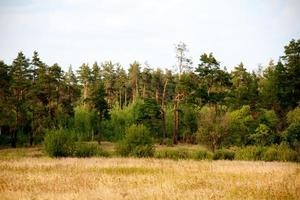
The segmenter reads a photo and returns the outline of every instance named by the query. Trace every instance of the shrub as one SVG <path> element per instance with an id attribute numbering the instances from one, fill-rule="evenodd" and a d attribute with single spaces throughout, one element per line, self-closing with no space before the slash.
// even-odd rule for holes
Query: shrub
<path id="1" fill-rule="evenodd" d="M 291 149 L 286 145 L 274 145 L 272 146 L 267 148 L 265 152 L 264 152 L 262 156 L 262 160 L 267 161 L 300 161 L 299 156 L 297 152 Z"/>
<path id="2" fill-rule="evenodd" d="M 200 150 L 196 152 L 195 152 L 193 156 L 194 159 L 199 160 L 211 160 L 213 156 L 213 155 L 212 153 L 205 150 Z"/>
<path id="3" fill-rule="evenodd" d="M 219 148 L 228 134 L 229 134 L 228 129 L 228 114 L 216 114 L 215 110 L 210 108 L 206 108 L 206 110 L 202 110 L 200 114 L 199 124 L 199 128 L 197 132 L 197 137 L 199 142 L 204 144 L 208 146 L 210 149 L 214 151 L 215 149 Z"/>
<path id="4" fill-rule="evenodd" d="M 177 160 L 180 159 L 187 159 L 192 158 L 191 152 L 190 154 L 186 149 L 162 149 L 164 150 L 157 151 L 155 152 L 154 157 L 157 158 L 165 158 Z"/>
<path id="5" fill-rule="evenodd" d="M 79 157 L 88 157 L 95 156 L 97 152 L 97 146 L 96 144 L 82 143 L 77 143 L 76 146 L 75 153 L 74 151 L 74 156 Z"/>
<path id="6" fill-rule="evenodd" d="M 109 152 L 102 149 L 99 145 L 92 143 L 77 143 L 76 146 L 76 148 L 73 155 L 77 157 L 90 157 L 94 156 L 105 157 L 109 157 L 111 156 Z"/>
<path id="7" fill-rule="evenodd" d="M 168 147 L 172 147 L 173 145 L 173 140 L 169 138 L 166 138 L 162 140 L 162 144 L 168 146 Z"/>
<path id="8" fill-rule="evenodd" d="M 233 160 L 235 157 L 235 153 L 232 151 L 224 149 L 219 149 L 215 151 L 212 158 L 214 159 L 212 160 Z"/>
<path id="9" fill-rule="evenodd" d="M 150 135 L 149 130 L 143 125 L 131 125 L 126 131 L 126 133 L 124 139 L 119 142 L 116 147 L 116 151 L 119 155 L 124 156 L 149 157 L 153 156 L 154 152 L 154 144 L 153 140 Z"/>
<path id="10" fill-rule="evenodd" d="M 1 134 L 0 137 L 0 146 L 6 146 L 10 145 L 11 141 L 11 137 L 8 135 Z"/>
<path id="11" fill-rule="evenodd" d="M 262 156 L 262 160 L 267 161 L 277 161 L 279 157 L 278 154 L 278 150 L 277 152 L 276 148 L 272 147 L 269 147 L 269 149 L 268 147 Z"/>
<path id="12" fill-rule="evenodd" d="M 257 146 L 247 146 L 243 148 L 239 148 L 235 150 L 235 159 L 238 160 L 261 160 L 263 154 L 266 149 L 265 147 Z"/>
<path id="13" fill-rule="evenodd" d="M 88 109 L 83 106 L 79 106 L 75 108 L 74 121 L 74 126 L 77 132 L 76 133 L 77 139 L 81 141 L 87 141 L 91 139 L 92 138 L 93 130 L 97 124 L 92 122 L 95 121 L 96 115 L 95 111 L 91 110 Z"/>
<path id="14" fill-rule="evenodd" d="M 98 146 L 97 150 L 96 148 L 96 152 L 95 156 L 102 157 L 110 157 L 113 155 L 109 152 L 104 150 L 100 147 Z"/>
<path id="15" fill-rule="evenodd" d="M 25 146 L 29 144 L 29 136 L 20 131 L 17 133 L 17 146 Z"/>
<path id="16" fill-rule="evenodd" d="M 290 124 L 286 131 L 285 130 L 286 136 L 286 140 L 289 144 L 291 147 L 295 148 L 300 145 L 300 122 L 296 122 L 298 123 L 294 123 Z"/>
<path id="17" fill-rule="evenodd" d="M 231 134 L 226 139 L 224 142 L 227 145 L 232 145 L 241 146 L 247 144 L 249 139 L 249 135 L 254 132 L 256 128 L 255 121 L 252 116 L 251 114 L 251 110 L 249 105 L 244 105 L 241 109 L 230 112 L 229 117 L 229 128 L 228 132 Z"/>
<path id="18" fill-rule="evenodd" d="M 56 130 L 48 131 L 45 136 L 44 143 L 44 149 L 47 154 L 52 157 L 64 157 L 72 155 L 75 147 L 75 143 L 68 131 L 61 129 L 60 130 Z"/>

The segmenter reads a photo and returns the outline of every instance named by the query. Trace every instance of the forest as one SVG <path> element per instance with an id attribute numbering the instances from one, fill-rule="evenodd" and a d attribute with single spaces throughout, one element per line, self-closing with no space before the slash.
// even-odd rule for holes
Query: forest
<path id="1" fill-rule="evenodd" d="M 31 59 L 20 51 L 11 64 L 0 61 L 0 146 L 5 147 L 9 146 L 13 147 L 30 146 L 44 144 L 46 149 L 56 148 L 56 153 L 49 153 L 54 156 L 66 156 L 67 154 L 57 152 L 68 142 L 87 144 L 94 140 L 99 144 L 89 146 L 90 150 L 105 141 L 117 143 L 116 151 L 125 156 L 147 157 L 153 155 L 153 144 L 172 146 L 180 144 L 195 144 L 204 145 L 212 152 L 217 152 L 226 149 L 264 148 L 283 149 L 295 155 L 291 160 L 299 162 L 300 145 L 300 40 L 293 39 L 284 46 L 282 56 L 271 61 L 265 66 L 258 66 L 256 71 L 249 72 L 242 62 L 234 67 L 232 71 L 228 71 L 212 53 L 204 53 L 193 61 L 196 67 L 192 69 L 192 60 L 188 55 L 188 46 L 182 42 L 175 45 L 174 58 L 175 67 L 160 69 L 134 61 L 128 66 L 123 67 L 118 63 L 107 61 L 92 64 L 84 63 L 74 72 L 71 66 L 65 72 L 57 62 L 50 66 L 45 64 L 36 50 Z"/>

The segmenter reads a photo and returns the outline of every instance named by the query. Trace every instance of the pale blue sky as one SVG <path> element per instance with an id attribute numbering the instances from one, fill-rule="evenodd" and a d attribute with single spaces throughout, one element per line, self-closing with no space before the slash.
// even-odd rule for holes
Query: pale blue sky
<path id="1" fill-rule="evenodd" d="M 300 1 L 294 0 L 232 0 L 228 1 L 214 0 L 128 0 L 0 0 L 0 59 L 10 64 L 16 56 L 18 51 L 22 51 L 30 58 L 34 50 L 38 51 L 43 61 L 50 65 L 57 61 L 65 70 L 71 64 L 75 69 L 84 62 L 92 63 L 96 61 L 101 62 L 108 60 L 119 62 L 126 68 L 132 61 L 137 60 L 143 64 L 146 60 L 151 67 L 172 68 L 175 64 L 174 44 L 180 41 L 185 42 L 190 50 L 189 54 L 193 59 L 195 65 L 199 63 L 199 55 L 205 52 L 213 52 L 216 58 L 220 61 L 222 66 L 226 66 L 229 70 L 242 61 L 249 70 L 256 69 L 259 64 L 266 65 L 271 58 L 277 60 L 279 56 L 283 54 L 283 48 L 292 38 L 300 39 Z"/>

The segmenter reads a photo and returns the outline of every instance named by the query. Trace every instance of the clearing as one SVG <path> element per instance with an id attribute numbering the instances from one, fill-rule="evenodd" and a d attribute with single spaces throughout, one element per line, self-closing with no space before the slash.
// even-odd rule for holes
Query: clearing
<path id="1" fill-rule="evenodd" d="M 55 159 L 44 156 L 40 148 L 21 148 L 17 149 L 0 149 L 0 199 L 297 199 L 300 195 L 300 165 L 296 163 L 272 162 L 227 161 L 206 161 L 154 159 L 118 158 L 67 158 Z"/>

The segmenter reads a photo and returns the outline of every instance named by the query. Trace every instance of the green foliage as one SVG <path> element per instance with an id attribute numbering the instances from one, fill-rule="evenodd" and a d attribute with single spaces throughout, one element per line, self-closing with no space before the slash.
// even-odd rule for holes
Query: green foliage
<path id="1" fill-rule="evenodd" d="M 178 149 L 163 149 L 155 152 L 154 157 L 157 158 L 164 158 L 176 160 L 183 159 L 190 159 L 192 158 L 192 154 L 187 150 L 182 148 Z"/>
<path id="2" fill-rule="evenodd" d="M 286 139 L 290 146 L 294 148 L 298 147 L 299 149 L 300 145 L 300 122 L 296 123 L 292 123 L 287 129 L 285 133 L 286 133 Z"/>
<path id="3" fill-rule="evenodd" d="M 228 134 L 228 115 L 226 114 L 217 114 L 215 110 L 210 108 L 203 108 L 200 113 L 199 128 L 197 134 L 199 142 L 207 145 L 213 151 L 221 146 L 222 143 L 227 136 Z"/>
<path id="4" fill-rule="evenodd" d="M 17 145 L 20 146 L 24 146 L 28 145 L 29 141 L 29 139 L 28 135 L 24 134 L 23 132 L 19 131 L 17 134 Z"/>
<path id="5" fill-rule="evenodd" d="M 76 146 L 74 153 L 74 156 L 77 157 L 91 157 L 96 155 L 98 146 L 97 144 L 81 143 L 77 143 Z"/>
<path id="6" fill-rule="evenodd" d="M 116 141 L 120 140 L 124 137 L 126 129 L 135 123 L 136 116 L 135 112 L 136 108 L 135 109 L 136 105 L 140 103 L 140 101 L 137 101 L 137 102 L 133 104 L 129 104 L 129 105 L 122 108 L 118 106 L 114 106 L 110 111 L 110 120 L 107 120 L 103 122 L 103 132 L 104 138 L 109 140 L 112 141 Z"/>
<path id="7" fill-rule="evenodd" d="M 273 145 L 273 146 L 266 148 L 266 150 L 263 154 L 261 159 L 265 161 L 300 161 L 300 157 L 298 153 L 287 146 L 285 145 Z"/>
<path id="8" fill-rule="evenodd" d="M 175 146 L 173 144 L 173 143 L 172 139 L 168 138 L 167 138 L 163 140 L 163 144 L 169 147 Z"/>
<path id="9" fill-rule="evenodd" d="M 190 60 L 184 55 L 187 49 L 184 43 L 177 45 L 176 50 L 178 60 L 179 74 L 174 74 L 169 70 L 151 69 L 147 64 L 144 68 L 136 61 L 131 64 L 129 70 L 125 71 L 120 64 L 115 64 L 110 61 L 104 62 L 100 68 L 96 62 L 91 69 L 88 64 L 84 64 L 79 68 L 78 73 L 74 74 L 71 68 L 65 73 L 57 63 L 50 66 L 42 62 L 36 51 L 30 61 L 21 51 L 9 66 L 0 60 L 0 130 L 1 144 L 10 142 L 12 147 L 27 144 L 32 145 L 38 143 L 44 138 L 46 130 L 61 128 L 68 132 L 68 137 L 76 141 L 87 141 L 95 139 L 117 141 L 127 137 L 125 133 L 128 128 L 134 124 L 141 124 L 149 130 L 148 134 L 158 141 L 166 140 L 165 144 L 170 145 L 168 138 L 174 134 L 174 144 L 178 138 L 182 142 L 193 143 L 197 134 L 197 139 L 213 150 L 224 147 L 233 146 L 259 145 L 264 146 L 278 144 L 283 141 L 300 154 L 300 108 L 298 104 L 300 99 L 300 56 L 299 52 L 300 40 L 292 40 L 284 49 L 284 55 L 280 57 L 279 61 L 276 65 L 271 61 L 262 73 L 248 73 L 246 67 L 241 63 L 230 73 L 223 69 L 219 62 L 212 53 L 201 55 L 198 67 L 194 72 L 190 67 Z M 270 149 L 266 148 L 266 160 L 280 160 L 281 150 L 273 146 Z M 132 154 L 138 156 L 146 156 L 152 147 L 139 146 L 124 154 Z M 247 159 L 258 159 L 261 149 L 256 151 L 254 147 L 245 150 L 240 154 Z M 88 155 L 94 149 L 83 145 L 78 152 L 82 149 L 81 155 Z M 122 141 L 119 146 L 129 147 L 127 143 Z"/>
<path id="10" fill-rule="evenodd" d="M 198 124 L 197 111 L 193 105 L 188 104 L 183 106 L 182 105 L 181 111 L 182 109 L 182 115 L 181 120 L 182 128 L 184 129 L 183 133 L 183 137 L 185 142 L 193 143 L 196 141 L 193 141 L 193 134 L 197 132 L 198 126 Z"/>
<path id="11" fill-rule="evenodd" d="M 161 122 L 160 120 L 161 116 L 160 111 L 160 107 L 157 102 L 153 99 L 148 98 L 144 100 L 144 102 L 137 103 L 135 109 L 136 123 L 145 125 L 149 130 L 153 136 L 156 136 L 157 138 L 162 137 L 161 132 Z"/>
<path id="12" fill-rule="evenodd" d="M 134 124 L 142 124 L 147 127 L 150 131 L 152 136 L 154 136 L 158 138 L 161 137 L 161 129 L 160 112 L 160 108 L 156 102 L 152 99 L 145 99 L 143 102 L 141 99 L 137 98 L 135 102 L 128 105 L 128 106 L 121 108 L 117 105 L 112 108 L 110 112 L 111 117 L 109 121 L 104 121 L 103 127 L 104 137 L 109 140 L 116 141 L 122 139 L 125 134 L 127 128 Z"/>
<path id="13" fill-rule="evenodd" d="M 211 160 L 213 157 L 213 153 L 210 152 L 205 150 L 199 150 L 195 152 L 193 156 L 194 159 L 199 160 Z"/>
<path id="14" fill-rule="evenodd" d="M 233 149 L 235 153 L 235 159 L 238 160 L 253 160 L 274 161 L 293 161 L 291 162 L 299 161 L 300 158 L 298 153 L 290 148 L 286 145 L 282 144 L 280 145 L 273 145 L 268 147 L 258 146 L 245 146 L 247 147 Z"/>
<path id="15" fill-rule="evenodd" d="M 258 120 L 260 124 L 263 124 L 269 127 L 272 131 L 276 131 L 278 122 L 279 120 L 274 110 L 264 110 L 263 108 L 262 113 L 259 117 Z"/>
<path id="16" fill-rule="evenodd" d="M 44 149 L 47 154 L 52 157 L 61 157 L 72 156 L 75 148 L 75 142 L 73 138 L 71 137 L 70 132 L 66 130 L 61 129 L 59 130 L 55 130 L 47 131 L 44 141 Z"/>
<path id="17" fill-rule="evenodd" d="M 300 106 L 297 107 L 293 110 L 287 113 L 287 121 L 289 124 L 296 123 L 300 123 Z"/>
<path id="18" fill-rule="evenodd" d="M 95 112 L 91 111 L 87 108 L 83 106 L 79 106 L 75 108 L 74 127 L 77 133 L 77 139 L 80 140 L 90 140 L 92 136 L 94 129 L 95 123 L 92 123 L 96 116 Z"/>
<path id="19" fill-rule="evenodd" d="M 174 116 L 173 107 L 171 105 L 167 105 L 169 106 L 166 106 L 165 116 L 166 120 L 166 127 L 167 137 L 171 137 L 172 134 L 174 129 L 173 124 L 174 126 Z"/>
<path id="20" fill-rule="evenodd" d="M 290 125 L 288 127 L 285 132 L 286 140 L 290 146 L 297 150 L 300 154 L 300 105 L 293 110 L 291 111 L 287 114 L 287 120 Z"/>
<path id="21" fill-rule="evenodd" d="M 235 159 L 238 160 L 261 160 L 264 153 L 266 149 L 266 147 L 258 146 L 246 146 L 246 147 L 234 149 L 235 153 Z"/>
<path id="22" fill-rule="evenodd" d="M 214 160 L 234 160 L 235 156 L 235 152 L 230 150 L 224 149 L 219 149 L 215 151 L 212 158 Z"/>
<path id="23" fill-rule="evenodd" d="M 232 144 L 238 146 L 244 145 L 248 143 L 249 141 L 249 135 L 254 132 L 255 128 L 255 122 L 251 114 L 250 113 L 250 106 L 243 106 L 241 109 L 237 110 L 231 112 L 229 116 L 229 128 L 230 136 L 231 137 L 227 138 L 226 144 Z"/>
<path id="24" fill-rule="evenodd" d="M 266 145 L 271 143 L 273 138 L 272 132 L 271 131 L 269 127 L 264 124 L 260 124 L 256 129 L 254 134 L 251 134 L 249 137 L 249 139 L 254 141 L 255 144 L 262 145 Z"/>
<path id="25" fill-rule="evenodd" d="M 153 156 L 154 152 L 154 142 L 150 135 L 149 130 L 143 125 L 131 125 L 126 131 L 125 137 L 118 144 L 116 148 L 116 151 L 119 155 L 124 156 L 147 157 L 149 157 Z"/>

